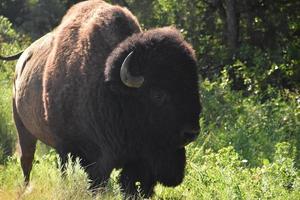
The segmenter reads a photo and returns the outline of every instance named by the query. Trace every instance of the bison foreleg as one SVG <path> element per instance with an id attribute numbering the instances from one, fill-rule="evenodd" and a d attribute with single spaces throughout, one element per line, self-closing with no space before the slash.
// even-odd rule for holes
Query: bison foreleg
<path id="1" fill-rule="evenodd" d="M 125 197 L 125 199 L 137 197 L 138 193 L 136 186 L 137 176 L 135 169 L 136 168 L 132 165 L 126 165 L 123 169 L 120 175 L 119 180 L 122 192 L 124 193 Z"/>
<path id="2" fill-rule="evenodd" d="M 156 182 L 151 172 L 147 166 L 143 163 L 143 162 L 140 161 L 136 162 L 132 162 L 129 164 L 125 165 L 121 173 L 119 181 L 120 182 L 122 191 L 125 193 L 125 198 L 129 198 L 127 196 L 131 197 L 132 198 L 136 198 L 140 191 L 140 196 L 147 198 L 151 196 L 152 196 L 154 188 Z M 140 183 L 139 190 L 138 189 L 137 182 L 139 182 Z"/>
<path id="3" fill-rule="evenodd" d="M 156 181 L 152 175 L 148 174 L 148 177 L 144 177 L 144 178 L 140 180 L 141 184 L 141 193 L 143 197 L 148 198 L 152 196 L 154 192 L 154 186 L 155 186 L 157 181 Z"/>
<path id="4" fill-rule="evenodd" d="M 58 165 L 61 171 L 62 176 L 64 177 L 66 175 L 65 171 L 66 173 L 66 169 L 68 160 L 68 153 L 71 153 L 65 150 L 67 149 L 63 148 L 60 147 L 56 150 L 59 156 L 59 163 Z"/>
<path id="5" fill-rule="evenodd" d="M 110 162 L 105 162 L 101 159 L 98 160 L 94 162 L 89 162 L 91 163 L 85 166 L 85 171 L 87 172 L 88 176 L 91 181 L 90 188 L 92 190 L 96 190 L 101 187 L 106 187 L 109 177 L 113 169 L 113 165 L 110 164 Z"/>
<path id="6" fill-rule="evenodd" d="M 84 168 L 90 180 L 90 189 L 95 191 L 100 187 L 105 187 L 108 180 L 111 172 L 113 169 L 114 163 L 112 163 L 111 159 L 105 157 L 106 154 L 97 154 L 95 149 L 88 149 L 78 145 L 75 147 L 76 142 L 72 142 L 68 141 L 69 142 L 64 142 L 60 143 L 57 147 L 57 151 L 60 157 L 62 174 L 64 175 L 66 166 L 70 156 L 72 162 L 79 158 L 81 166 Z M 85 144 L 84 141 L 80 143 Z"/>

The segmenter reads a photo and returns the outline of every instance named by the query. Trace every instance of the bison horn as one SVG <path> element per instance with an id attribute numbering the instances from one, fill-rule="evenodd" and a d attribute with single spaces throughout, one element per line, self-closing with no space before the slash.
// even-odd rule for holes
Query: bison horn
<path id="1" fill-rule="evenodd" d="M 120 74 L 121 79 L 124 84 L 129 87 L 137 88 L 141 87 L 144 81 L 144 77 L 142 76 L 134 76 L 130 74 L 129 70 L 130 64 L 129 65 L 130 61 L 131 57 L 132 57 L 133 51 L 130 53 L 129 53 L 123 62 L 121 67 Z"/>

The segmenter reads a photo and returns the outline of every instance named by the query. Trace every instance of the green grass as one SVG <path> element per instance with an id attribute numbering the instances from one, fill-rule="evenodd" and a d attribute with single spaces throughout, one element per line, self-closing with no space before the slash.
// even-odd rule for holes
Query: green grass
<path id="1" fill-rule="evenodd" d="M 281 157 L 273 163 L 266 163 L 260 167 L 249 167 L 247 161 L 241 159 L 233 147 L 230 146 L 222 149 L 215 153 L 208 150 L 203 153 L 203 149 L 195 147 L 190 149 L 190 161 L 188 167 L 186 179 L 184 183 L 177 192 L 177 196 L 180 194 L 186 194 L 185 199 L 277 199 L 298 199 L 300 194 L 300 182 L 299 175 L 294 165 L 293 160 L 287 157 Z M 278 145 L 278 151 L 289 146 L 287 143 L 282 143 Z"/>
<path id="2" fill-rule="evenodd" d="M 88 181 L 87 176 L 80 166 L 78 162 L 70 163 L 67 167 L 66 176 L 62 177 L 59 169 L 57 166 L 57 156 L 52 150 L 48 154 L 35 159 L 32 174 L 32 179 L 29 187 L 25 188 L 23 185 L 23 178 L 18 157 L 13 157 L 8 160 L 4 168 L 0 174 L 0 199 L 38 199 L 50 199 L 48 200 L 57 199 L 57 200 L 64 199 L 94 199 L 92 193 L 87 190 L 88 186 Z M 120 194 L 108 193 L 107 192 L 100 195 L 95 199 L 110 199 Z"/>
<path id="3" fill-rule="evenodd" d="M 4 161 L 7 156 L 8 155 L 12 155 L 13 152 L 15 148 L 16 135 L 16 131 L 12 120 L 12 110 L 11 112 L 12 106 L 11 108 L 12 89 L 7 86 L 9 85 L 0 79 L 0 86 L 1 84 L 0 91 L 0 164 L 3 164 Z"/>
<path id="4" fill-rule="evenodd" d="M 291 146 L 287 143 L 278 143 L 276 153 L 276 160 L 272 163 L 266 163 L 260 167 L 249 167 L 247 161 L 241 159 L 233 147 L 229 147 L 221 149 L 217 152 L 213 152 L 209 150 L 204 150 L 196 144 L 188 146 L 188 163 L 184 182 L 179 186 L 175 188 L 167 188 L 160 185 L 155 187 L 156 194 L 152 199 L 229 199 L 299 199 L 300 195 L 300 180 L 299 171 L 295 168 L 293 159 L 289 157 L 290 155 L 289 150 Z M 0 199 L 43 199 L 47 200 L 58 199 L 122 199 L 117 182 L 118 171 L 114 171 L 109 184 L 104 190 L 94 197 L 87 189 L 89 185 L 87 177 L 83 170 L 77 162 L 68 166 L 66 176 L 62 177 L 57 166 L 57 155 L 51 150 L 47 155 L 36 157 L 33 168 L 32 174 L 32 178 L 30 187 L 25 189 L 22 185 L 22 175 L 19 161 L 16 156 L 11 157 L 0 172 Z"/>

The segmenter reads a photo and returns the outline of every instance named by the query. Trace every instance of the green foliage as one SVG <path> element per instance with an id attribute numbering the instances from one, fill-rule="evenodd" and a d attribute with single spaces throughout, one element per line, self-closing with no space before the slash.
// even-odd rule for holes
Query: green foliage
<path id="1" fill-rule="evenodd" d="M 300 109 L 299 100 L 300 96 L 287 91 L 285 92 L 279 92 L 269 87 L 269 94 L 258 95 L 258 94 L 246 97 L 241 92 L 231 91 L 230 87 L 231 81 L 230 82 L 228 71 L 224 70 L 221 78 L 216 81 L 203 80 L 201 87 L 201 91 L 203 107 L 203 113 L 200 122 L 202 129 L 201 140 L 202 142 L 206 140 L 205 147 L 217 150 L 232 144 L 242 157 L 248 160 L 251 165 L 260 165 L 264 159 L 272 160 L 275 150 L 275 145 L 279 142 L 288 141 L 293 147 L 297 148 L 296 155 L 298 162 L 300 157 Z M 264 100 L 264 96 L 272 96 L 272 99 Z"/>
<path id="2" fill-rule="evenodd" d="M 300 4 L 293 1 L 284 2 L 280 1 L 275 2 L 268 0 L 256 0 L 252 1 L 242 0 L 229 2 L 235 2 L 235 7 L 232 11 L 238 23 L 237 27 L 228 27 L 229 14 L 227 8 L 227 1 L 176 0 L 157 0 L 151 1 L 141 0 L 129 0 L 128 3 L 130 8 L 138 17 L 145 28 L 158 27 L 172 25 L 180 29 L 185 36 L 193 45 L 196 51 L 198 58 L 200 72 L 203 77 L 211 79 L 219 75 L 224 68 L 234 65 L 231 69 L 231 74 L 230 79 L 233 80 L 233 88 L 239 90 L 245 90 L 248 85 L 244 83 L 246 81 L 240 73 L 239 68 L 243 68 L 243 72 L 247 73 L 260 89 L 264 92 L 270 85 L 279 89 L 286 88 L 294 90 L 299 90 L 300 86 L 300 42 L 299 38 L 300 33 L 299 12 Z M 230 28 L 237 30 L 237 37 L 233 38 L 237 44 L 233 51 L 230 47 Z M 142 8 L 144 7 L 148 8 L 146 12 Z"/>
<path id="3" fill-rule="evenodd" d="M 11 22 L 6 18 L 2 16 L 0 16 L 0 55 L 4 56 L 9 55 L 11 55 L 19 52 L 29 45 L 30 43 L 30 38 L 26 36 L 16 32 L 16 31 L 12 26 Z M 0 81 L 1 85 L 11 81 L 13 77 L 15 62 L 9 62 L 0 60 Z"/>
<path id="4" fill-rule="evenodd" d="M 0 142 L 0 164 L 2 164 L 5 159 L 8 155 L 12 155 L 13 151 L 14 151 L 16 138 L 16 133 L 14 125 L 12 121 L 11 102 L 11 89 L 3 88 L 1 86 L 0 91 Z"/>
<path id="5" fill-rule="evenodd" d="M 138 18 L 144 28 L 147 29 L 154 27 L 173 25 L 180 29 L 185 36 L 193 45 L 197 53 L 201 75 L 210 79 L 215 76 L 219 76 L 223 68 L 228 65 L 233 65 L 238 60 L 245 65 L 248 73 L 256 76 L 257 85 L 264 90 L 270 85 L 274 87 L 296 90 L 300 87 L 300 47 L 300 33 L 299 12 L 300 4 L 295 0 L 286 1 L 256 0 L 224 1 L 206 0 L 208 1 L 194 0 L 156 0 L 152 1 L 146 0 L 109 0 L 108 2 L 128 7 Z M 14 0 L 13 2 L 5 0 L 1 3 L 0 10 L 0 15 L 2 14 L 9 17 L 18 27 L 22 31 L 30 34 L 33 38 L 37 38 L 50 31 L 58 24 L 67 8 L 81 0 L 51 0 L 47 1 L 37 0 Z M 238 71 L 237 67 L 233 67 L 230 79 L 234 80 L 233 85 L 233 89 L 244 90 L 248 86 L 243 84 L 245 81 Z M 237 34 L 236 38 L 231 38 L 230 29 L 235 30 Z M 234 2 L 234 8 L 231 12 L 228 7 L 228 2 Z M 236 26 L 228 26 L 229 20 L 238 22 Z M 230 44 L 231 39 L 236 43 L 233 50 Z M 235 16 L 235 19 L 230 19 L 230 16 Z"/>
<path id="6" fill-rule="evenodd" d="M 11 85 L 13 77 L 14 69 L 15 62 L 0 61 L 0 123 L 0 165 L 4 161 L 7 156 L 12 154 L 15 148 L 16 133 L 12 119 L 12 109 L 11 105 L 12 93 L 12 87 Z M 17 33 L 12 27 L 12 25 L 6 17 L 0 16 L 0 55 L 10 55 L 18 52 L 28 45 L 29 39 L 26 37 Z"/>
<path id="7" fill-rule="evenodd" d="M 18 23 L 18 17 L 19 19 L 21 15 L 22 17 L 23 11 L 23 10 L 25 3 L 26 0 L 1 0 L 0 5 L 0 15 L 6 16 L 10 21 L 14 23 Z"/>
<path id="8" fill-rule="evenodd" d="M 276 52 L 277 55 L 283 53 L 282 57 L 273 55 L 276 54 L 271 51 L 262 51 L 261 49 L 247 45 L 243 45 L 240 50 L 240 59 L 235 61 L 233 64 L 225 66 L 225 68 L 229 68 L 231 71 L 231 77 L 234 81 L 232 85 L 235 89 L 242 90 L 246 90 L 250 93 L 266 92 L 267 88 L 271 86 L 281 90 L 286 89 L 290 89 L 299 93 L 300 83 L 299 79 L 300 75 L 300 71 L 299 67 L 300 61 L 300 52 Z M 295 47 L 289 47 L 290 51 Z M 289 44 L 293 46 L 296 44 Z M 299 54 L 297 55 L 291 55 L 293 54 Z"/>
<path id="9" fill-rule="evenodd" d="M 50 31 L 56 26 L 58 25 L 61 20 L 62 17 L 66 11 L 65 2 L 60 0 L 46 0 L 48 1 L 40 0 L 27 0 L 25 7 L 26 11 L 25 12 L 25 16 L 26 20 L 21 23 L 23 24 L 19 27 L 25 32 L 30 34 L 32 38 L 38 38 Z"/>
<path id="10" fill-rule="evenodd" d="M 281 159 L 271 163 L 266 163 L 260 167 L 249 167 L 247 160 L 242 160 L 232 146 L 226 147 L 221 149 L 215 153 L 210 150 L 203 151 L 203 148 L 195 147 L 196 146 L 189 148 L 189 159 L 186 177 L 184 183 L 175 190 L 164 189 L 161 187 L 156 188 L 158 195 L 163 197 L 163 199 L 249 199 L 298 199 L 300 196 L 300 182 L 299 171 L 294 167 L 294 163 L 290 156 L 286 157 L 286 151 L 281 149 L 291 148 L 288 143 L 279 143 L 277 146 L 277 155 L 280 155 Z"/>
<path id="11" fill-rule="evenodd" d="M 31 200 L 38 199 L 53 200 L 51 199 L 61 200 L 70 199 L 79 200 L 83 199 L 87 200 L 98 199 L 121 199 L 120 193 L 115 187 L 114 189 L 116 178 L 113 178 L 109 186 L 101 191 L 97 195 L 93 195 L 88 189 L 89 185 L 89 181 L 86 174 L 80 165 L 78 158 L 73 163 L 70 157 L 64 175 L 61 174 L 61 170 L 57 167 L 58 156 L 52 149 L 48 154 L 40 157 L 36 156 L 32 173 L 32 179 L 29 187 L 25 188 L 23 184 L 23 179 L 19 159 L 15 156 L 10 157 L 6 162 L 5 167 L 0 172 L 0 199 L 26 199 Z"/>

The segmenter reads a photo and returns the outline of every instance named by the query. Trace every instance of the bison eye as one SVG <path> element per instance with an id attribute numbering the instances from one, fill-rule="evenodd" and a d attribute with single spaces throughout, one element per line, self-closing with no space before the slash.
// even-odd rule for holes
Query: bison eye
<path id="1" fill-rule="evenodd" d="M 167 93 L 165 91 L 161 90 L 152 90 L 150 93 L 150 94 L 152 101 L 159 105 L 162 105 L 166 100 L 167 102 L 168 97 Z"/>

